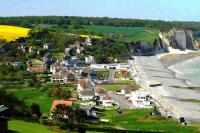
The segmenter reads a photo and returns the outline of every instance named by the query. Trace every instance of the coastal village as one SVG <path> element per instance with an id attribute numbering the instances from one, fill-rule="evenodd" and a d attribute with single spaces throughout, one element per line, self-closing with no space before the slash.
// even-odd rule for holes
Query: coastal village
<path id="1" fill-rule="evenodd" d="M 180 61 L 173 53 L 180 53 L 180 59 L 183 52 L 192 52 L 187 50 L 189 46 L 185 44 L 185 50 L 171 48 L 170 44 L 166 45 L 168 41 L 163 36 L 159 36 L 158 40 L 154 40 L 153 49 L 148 43 L 140 41 L 127 43 L 119 39 L 121 36 L 116 34 L 112 36 L 83 32 L 86 34 L 55 31 L 54 27 L 51 29 L 28 30 L 27 36 L 18 38 L 8 42 L 3 40 L 0 49 L 0 128 L 2 133 L 7 133 L 12 128 L 24 127 L 27 123 L 43 127 L 45 130 L 54 132 L 78 132 L 82 133 L 99 132 L 144 132 L 173 132 L 177 129 L 187 132 L 196 131 L 196 126 L 193 126 L 193 122 L 198 123 L 200 119 L 199 110 L 199 95 L 192 85 L 186 84 L 186 80 L 176 77 L 174 73 L 170 69 L 174 63 Z M 173 29 L 170 33 L 175 32 L 173 37 L 178 34 L 186 31 L 176 31 Z M 181 46 L 184 45 L 181 41 L 177 39 Z M 168 61 L 169 57 L 172 62 Z M 161 32 L 158 34 L 166 34 Z M 173 61 L 171 57 L 175 58 Z"/>

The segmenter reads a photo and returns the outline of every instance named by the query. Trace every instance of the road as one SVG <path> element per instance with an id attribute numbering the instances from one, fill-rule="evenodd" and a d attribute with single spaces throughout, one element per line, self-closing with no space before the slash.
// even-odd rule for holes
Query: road
<path id="1" fill-rule="evenodd" d="M 113 92 L 109 91 L 108 94 L 109 98 L 110 96 L 111 98 L 112 99 L 119 104 L 120 108 L 123 109 L 132 109 L 135 107 L 131 104 L 133 103 L 129 103 L 128 100 L 121 96 L 117 95 Z"/>
<path id="2" fill-rule="evenodd" d="M 117 70 L 113 69 L 109 69 L 109 70 L 108 83 L 112 83 L 114 78 L 115 72 Z"/>

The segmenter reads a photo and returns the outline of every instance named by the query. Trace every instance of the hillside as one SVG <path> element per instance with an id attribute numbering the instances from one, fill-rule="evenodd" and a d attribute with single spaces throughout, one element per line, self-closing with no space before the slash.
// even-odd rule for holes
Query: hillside
<path id="1" fill-rule="evenodd" d="M 0 25 L 0 39 L 5 39 L 7 41 L 12 41 L 20 37 L 27 37 L 28 35 L 28 33 L 30 29 L 26 28 L 12 26 L 4 25 Z"/>

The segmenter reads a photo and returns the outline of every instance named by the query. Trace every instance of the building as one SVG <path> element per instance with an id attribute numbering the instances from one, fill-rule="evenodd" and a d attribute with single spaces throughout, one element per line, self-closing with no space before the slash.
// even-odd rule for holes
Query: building
<path id="1" fill-rule="evenodd" d="M 85 79 L 81 80 L 79 80 L 77 89 L 78 91 L 79 93 L 79 91 L 88 90 L 94 91 L 95 89 L 95 84 L 89 80 Z"/>
<path id="2" fill-rule="evenodd" d="M 127 97 L 131 97 L 131 92 L 134 91 L 135 91 L 134 86 L 134 85 L 129 84 L 125 86 L 121 89 L 121 94 L 127 96 Z"/>
<path id="3" fill-rule="evenodd" d="M 27 71 L 31 73 L 44 73 L 46 70 L 47 72 L 46 68 L 45 64 L 43 64 L 45 63 L 39 60 L 34 59 L 30 61 L 29 62 L 28 66 Z"/>
<path id="4" fill-rule="evenodd" d="M 51 65 L 50 68 L 50 72 L 54 74 L 58 72 L 62 69 L 61 63 L 58 61 L 57 61 Z"/>
<path id="5" fill-rule="evenodd" d="M 109 96 L 105 96 L 103 97 L 102 97 L 100 101 L 102 105 L 102 106 L 106 107 L 113 106 L 114 102 L 114 100 L 112 100 Z"/>
<path id="6" fill-rule="evenodd" d="M 96 61 L 95 57 L 90 55 L 91 56 L 85 57 L 85 63 L 87 64 L 91 64 L 96 63 Z"/>
<path id="7" fill-rule="evenodd" d="M 67 83 L 76 81 L 76 75 L 73 73 L 69 71 L 65 70 L 62 70 L 52 75 L 51 80 L 52 84 L 53 82 L 58 83 Z"/>
<path id="8" fill-rule="evenodd" d="M 85 100 L 92 100 L 94 98 L 95 94 L 93 90 L 83 90 L 79 92 L 78 95 L 80 99 Z"/>
<path id="9" fill-rule="evenodd" d="M 51 43 L 47 43 L 43 44 L 43 49 L 55 49 L 55 45 Z"/>
<path id="10" fill-rule="evenodd" d="M 99 96 L 100 98 L 101 99 L 106 96 L 107 96 L 107 92 L 103 89 L 102 88 L 98 88 L 96 89 L 95 90 L 95 96 Z"/>
<path id="11" fill-rule="evenodd" d="M 50 118 L 52 119 L 56 117 L 56 118 L 61 117 L 67 119 L 68 118 L 67 114 L 69 113 L 64 110 L 61 110 L 57 111 L 58 108 L 56 108 L 60 105 L 64 105 L 70 107 L 72 107 L 73 103 L 72 101 L 62 100 L 54 100 L 50 110 Z M 56 111 L 57 114 L 55 114 Z"/>
<path id="12" fill-rule="evenodd" d="M 88 36 L 85 41 L 85 42 L 87 45 L 88 46 L 92 46 L 92 36 Z"/>
<path id="13" fill-rule="evenodd" d="M 0 133 L 7 133 L 8 131 L 8 122 L 9 118 L 8 120 L 9 112 L 9 108 L 3 105 L 0 105 Z"/>
<path id="14" fill-rule="evenodd" d="M 125 70 L 129 69 L 129 65 L 125 63 L 116 63 L 112 64 L 91 64 L 90 67 L 92 69 L 112 69 L 121 70 Z"/>
<path id="15" fill-rule="evenodd" d="M 142 89 L 143 90 L 139 90 L 133 91 L 132 90 L 131 95 L 130 99 L 135 107 L 140 108 L 150 108 L 151 106 L 151 98 L 149 93 Z"/>
<path id="16" fill-rule="evenodd" d="M 65 48 L 65 55 L 66 57 L 71 56 L 70 54 L 70 50 L 73 48 Z"/>

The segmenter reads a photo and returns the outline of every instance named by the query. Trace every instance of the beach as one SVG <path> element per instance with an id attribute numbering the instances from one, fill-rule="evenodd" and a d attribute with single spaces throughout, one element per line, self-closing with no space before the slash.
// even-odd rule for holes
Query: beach
<path id="1" fill-rule="evenodd" d="M 167 68 L 170 66 L 177 63 L 181 63 L 183 61 L 187 59 L 191 59 L 192 57 L 188 56 L 184 58 L 185 57 L 181 56 L 181 61 L 176 58 L 170 62 L 170 58 L 166 60 L 163 58 L 161 59 L 157 56 L 135 56 L 134 59 L 134 77 L 138 80 L 138 84 L 143 88 L 150 92 L 153 97 L 158 103 L 160 107 L 164 111 L 169 114 L 172 114 L 173 118 L 178 119 L 183 116 L 187 122 L 200 122 L 200 91 L 195 89 L 191 89 L 191 85 L 187 84 L 185 79 L 177 78 L 175 72 Z M 150 87 L 151 84 L 163 84 L 160 86 L 154 87 Z M 189 87 L 190 89 L 187 88 Z"/>

